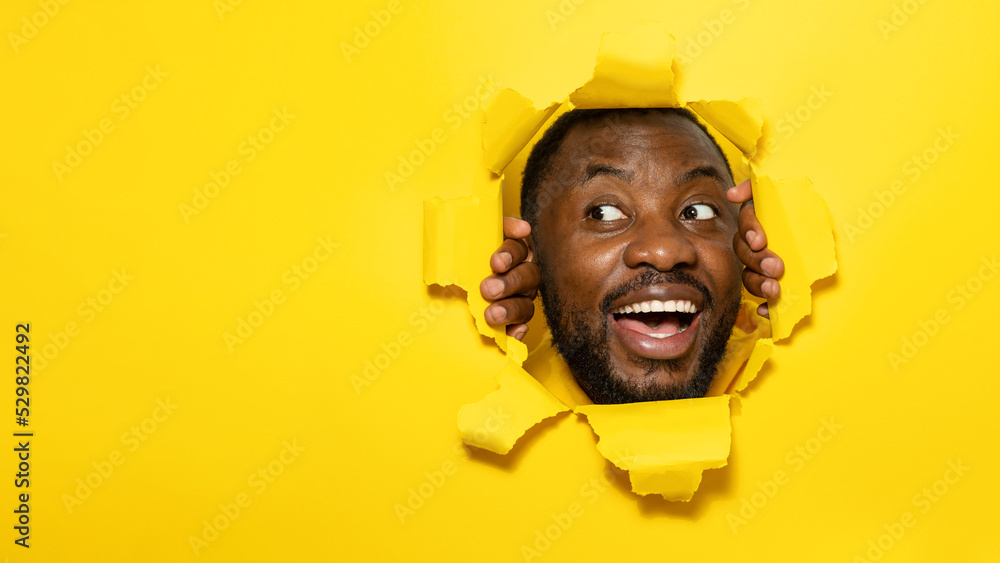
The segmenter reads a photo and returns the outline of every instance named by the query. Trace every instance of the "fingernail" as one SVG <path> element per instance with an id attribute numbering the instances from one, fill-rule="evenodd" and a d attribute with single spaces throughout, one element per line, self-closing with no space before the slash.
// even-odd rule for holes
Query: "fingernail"
<path id="1" fill-rule="evenodd" d="M 502 307 L 494 305 L 487 308 L 486 314 L 490 319 L 492 324 L 499 324 L 503 322 L 506 318 L 506 311 Z"/>
<path id="2" fill-rule="evenodd" d="M 759 235 L 755 232 L 756 231 L 750 230 L 746 232 L 746 237 L 748 244 L 752 244 L 753 240 Z"/>
<path id="3" fill-rule="evenodd" d="M 777 268 L 777 261 L 773 258 L 769 257 L 762 260 L 761 265 L 762 272 L 770 277 L 774 277 L 774 273 Z"/>
<path id="4" fill-rule="evenodd" d="M 780 291 L 779 286 L 777 282 L 773 280 L 768 280 L 763 283 L 762 288 L 765 294 L 770 298 L 777 297 Z"/>
<path id="5" fill-rule="evenodd" d="M 504 288 L 504 284 L 499 279 L 495 278 L 489 278 L 484 281 L 485 289 L 488 295 L 495 297 L 500 295 Z"/>
<path id="6" fill-rule="evenodd" d="M 514 337 L 516 340 L 521 341 L 524 337 L 528 331 L 528 327 L 526 325 L 524 328 L 516 331 L 515 330 Z"/>
<path id="7" fill-rule="evenodd" d="M 512 263 L 512 257 L 508 252 L 503 252 L 498 255 L 504 265 L 505 269 L 510 267 Z"/>
<path id="8" fill-rule="evenodd" d="M 763 303 L 758 307 L 757 312 L 758 315 L 765 318 L 769 318 L 769 311 L 767 303 Z"/>

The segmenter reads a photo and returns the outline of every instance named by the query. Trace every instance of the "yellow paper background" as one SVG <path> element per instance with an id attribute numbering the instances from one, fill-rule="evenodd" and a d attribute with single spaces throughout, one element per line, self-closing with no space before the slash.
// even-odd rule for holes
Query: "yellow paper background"
<path id="1" fill-rule="evenodd" d="M 14 546 L 14 437 L 0 460 L 8 484 L 1 499 L 9 560 L 525 560 L 655 557 L 845 561 L 864 556 L 882 538 L 885 561 L 994 560 L 993 509 L 1000 497 L 991 386 L 1000 283 L 985 266 L 999 251 L 992 215 L 1000 205 L 991 167 L 1000 117 L 994 107 L 1000 49 L 990 37 L 999 9 L 988 3 L 847 2 L 818 7 L 790 2 L 512 3 L 479 7 L 458 3 L 387 3 L 243 3 L 220 15 L 213 3 L 67 3 L 15 49 L 10 40 L 43 6 L 18 0 L 2 9 L 5 133 L 0 171 L 1 329 L 8 333 L 8 430 L 14 433 L 14 325 L 32 322 L 31 549 Z M 484 175 L 476 104 L 487 78 L 545 105 L 590 79 L 601 32 L 628 30 L 642 20 L 659 20 L 677 37 L 683 100 L 761 98 L 771 146 L 763 166 L 775 178 L 809 177 L 830 208 L 838 239 L 838 275 L 815 286 L 813 313 L 780 345 L 734 409 L 732 450 L 726 468 L 706 471 L 695 499 L 684 505 L 636 495 L 595 449 L 596 437 L 585 422 L 563 415 L 547 420 L 504 457 L 460 447 L 454 417 L 459 407 L 491 393 L 507 358 L 478 334 L 461 296 L 422 284 L 423 200 L 467 197 Z M 115 127 L 61 182 L 51 166 L 105 119 Z M 187 223 L 180 209 L 233 160 L 241 171 Z M 293 116 L 251 162 L 239 148 L 284 109 Z M 167 75 L 125 114 L 114 101 L 133 92 L 156 65 Z M 252 335 L 231 351 L 222 336 L 259 309 Z M 189 542 L 216 518 L 227 526 L 196 555 Z M 69 513 L 64 502 L 88 477 L 99 485 Z M 242 492 L 250 501 L 234 519 L 224 513 Z M 914 519 L 897 540 L 888 534 L 907 511 Z M 116 272 L 135 277 L 117 294 Z M 115 450 L 124 461 L 100 477 Z M 970 469 L 960 476 L 948 469 L 959 462 Z M 345 55 L 342 42 L 362 45 Z"/>

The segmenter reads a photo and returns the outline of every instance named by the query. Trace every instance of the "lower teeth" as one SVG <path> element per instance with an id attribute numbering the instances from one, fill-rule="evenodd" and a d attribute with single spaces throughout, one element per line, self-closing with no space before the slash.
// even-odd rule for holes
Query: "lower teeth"
<path id="1" fill-rule="evenodd" d="M 682 333 L 689 327 L 683 327 L 678 330 L 678 332 L 673 335 L 660 334 L 652 333 L 646 335 L 648 336 L 660 339 L 666 338 L 670 336 L 674 336 L 678 334 Z"/>

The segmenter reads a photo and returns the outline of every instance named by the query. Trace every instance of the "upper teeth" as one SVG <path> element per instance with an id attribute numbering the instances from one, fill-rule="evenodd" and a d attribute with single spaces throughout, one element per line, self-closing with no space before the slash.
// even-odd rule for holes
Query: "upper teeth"
<path id="1" fill-rule="evenodd" d="M 616 310 L 615 314 L 659 312 L 672 312 L 697 313 L 697 307 L 691 302 L 687 300 L 672 300 L 668 301 L 648 300 L 627 305 Z"/>

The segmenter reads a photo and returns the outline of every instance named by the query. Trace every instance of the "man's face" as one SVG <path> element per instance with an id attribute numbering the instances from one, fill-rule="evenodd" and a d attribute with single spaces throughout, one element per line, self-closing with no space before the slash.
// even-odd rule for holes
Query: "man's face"
<path id="1" fill-rule="evenodd" d="M 705 396 L 738 314 L 741 297 L 741 265 L 732 247 L 738 207 L 727 200 L 725 191 L 734 184 L 727 166 L 708 136 L 689 120 L 679 115 L 653 112 L 648 114 L 613 114 L 608 118 L 577 124 L 567 133 L 540 188 L 540 206 L 534 232 L 542 278 L 543 307 L 556 345 L 585 392 L 597 403 L 620 403 Z"/>

